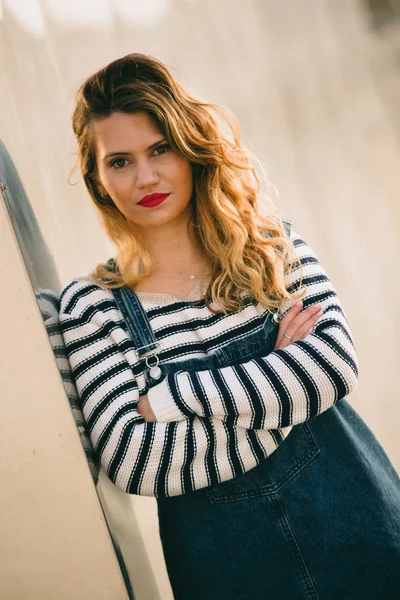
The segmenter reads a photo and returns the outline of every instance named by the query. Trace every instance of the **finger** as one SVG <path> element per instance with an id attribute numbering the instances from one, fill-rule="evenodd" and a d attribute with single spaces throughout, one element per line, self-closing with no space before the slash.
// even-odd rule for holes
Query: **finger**
<path id="1" fill-rule="evenodd" d="M 295 336 L 291 334 L 287 331 L 282 330 L 276 341 L 275 348 L 283 348 L 289 345 L 296 340 Z"/>
<path id="2" fill-rule="evenodd" d="M 299 334 L 302 335 L 307 334 L 310 329 L 314 329 L 316 325 L 324 313 L 325 312 L 321 309 L 307 321 L 304 324 L 300 329 L 300 330 Z"/>
<path id="3" fill-rule="evenodd" d="M 291 322 L 297 317 L 300 312 L 302 308 L 303 304 L 301 300 L 297 301 L 286 313 L 279 323 L 279 327 L 277 339 L 277 344 L 281 341 L 283 336 L 283 332 L 286 332 Z"/>
<path id="4" fill-rule="evenodd" d="M 276 342 L 274 349 L 274 350 L 281 349 L 282 349 L 290 345 L 294 340 L 290 340 L 284 336 L 280 339 L 280 340 Z"/>
<path id="5" fill-rule="evenodd" d="M 301 340 L 312 332 L 317 321 L 324 312 L 321 305 L 314 305 L 309 307 L 292 319 L 289 326 L 286 330 L 282 327 L 278 335 L 275 347 L 275 349 L 286 347 L 296 341 Z"/>
<path id="6" fill-rule="evenodd" d="M 281 321 L 279 325 L 279 330 L 277 340 L 278 344 L 285 337 L 290 343 L 295 340 L 289 340 L 284 334 L 290 335 L 292 338 L 296 337 L 296 334 L 299 328 L 303 327 L 303 326 L 318 309 L 318 305 L 314 305 L 307 308 L 300 313 L 301 307 L 295 305 L 290 309 L 291 313 L 289 316 L 288 312 Z M 297 307 L 297 310 L 292 310 Z"/>
<path id="7" fill-rule="evenodd" d="M 306 333 L 308 333 L 309 329 L 314 328 L 315 324 L 317 323 L 319 319 L 324 313 L 323 309 L 321 308 L 318 310 L 307 319 L 300 324 L 298 326 L 295 332 L 295 337 L 303 338 Z"/>
<path id="8" fill-rule="evenodd" d="M 281 326 L 285 327 L 289 325 L 296 317 L 299 314 L 303 307 L 303 302 L 300 300 L 297 302 L 289 309 L 281 320 L 279 324 L 280 328 Z"/>
<path id="9" fill-rule="evenodd" d="M 318 322 L 321 316 L 322 316 L 324 312 L 321 308 L 321 310 L 315 314 L 309 319 L 297 330 L 295 335 L 300 339 L 303 339 L 313 331 L 317 322 Z"/>
<path id="10" fill-rule="evenodd" d="M 146 400 L 147 396 L 145 395 L 141 396 L 140 395 L 138 403 L 137 410 L 142 417 L 144 413 L 146 406 Z"/>

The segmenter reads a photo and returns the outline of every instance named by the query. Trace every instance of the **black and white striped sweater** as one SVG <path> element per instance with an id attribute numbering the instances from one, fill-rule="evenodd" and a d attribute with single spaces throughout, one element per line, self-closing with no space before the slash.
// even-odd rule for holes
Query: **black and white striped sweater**
<path id="1" fill-rule="evenodd" d="M 293 426 L 323 412 L 356 389 L 358 378 L 358 364 L 352 337 L 347 320 L 333 286 L 309 245 L 292 229 L 291 237 L 302 264 L 303 285 L 308 290 L 303 300 L 304 307 L 320 302 L 324 310 L 313 333 L 285 348 L 241 364 L 208 371 L 171 373 L 160 383 L 148 390 L 149 401 L 158 421 L 147 424 L 137 410 L 139 396 L 147 391 L 143 365 L 136 357 L 132 340 L 111 291 L 100 288 L 89 276 L 75 279 L 63 290 L 60 299 L 60 325 L 90 438 L 103 467 L 111 480 L 125 492 L 149 496 L 171 496 L 183 494 L 233 477 L 256 466 L 263 456 L 269 456 L 289 434 Z M 202 302 L 198 305 L 157 294 L 139 294 L 155 335 L 162 342 L 161 361 L 174 362 L 205 356 L 217 348 L 223 335 L 229 334 L 240 343 L 239 331 L 253 332 L 260 329 L 266 312 L 258 303 L 252 303 L 239 313 L 213 315 Z M 286 278 L 287 287 L 293 289 L 299 284 L 300 270 L 297 266 Z M 284 314 L 293 303 L 286 300 L 280 308 Z M 220 401 L 228 386 L 230 403 Z"/>

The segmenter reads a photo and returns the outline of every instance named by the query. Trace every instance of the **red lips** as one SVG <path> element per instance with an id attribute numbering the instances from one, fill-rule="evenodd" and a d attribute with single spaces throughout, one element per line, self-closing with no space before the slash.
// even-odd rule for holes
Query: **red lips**
<path id="1" fill-rule="evenodd" d="M 138 202 L 138 205 L 145 207 L 151 207 L 156 206 L 162 203 L 170 194 L 171 193 L 153 193 L 145 196 Z"/>

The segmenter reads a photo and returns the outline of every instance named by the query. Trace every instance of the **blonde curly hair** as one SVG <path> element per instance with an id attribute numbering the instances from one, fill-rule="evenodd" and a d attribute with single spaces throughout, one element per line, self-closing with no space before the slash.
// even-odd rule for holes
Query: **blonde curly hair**
<path id="1" fill-rule="evenodd" d="M 115 112 L 129 113 L 146 112 L 172 148 L 192 164 L 194 190 L 191 222 L 197 233 L 201 247 L 210 260 L 210 281 L 204 300 L 211 312 L 240 311 L 244 305 L 243 296 L 249 295 L 267 309 L 277 308 L 284 299 L 298 299 L 304 295 L 304 290 L 297 294 L 286 289 L 284 278 L 295 262 L 300 263 L 277 210 L 273 216 L 262 215 L 259 204 L 260 181 L 249 154 L 241 142 L 238 122 L 229 110 L 219 105 L 198 100 L 176 81 L 165 65 L 151 56 L 132 53 L 110 63 L 86 79 L 77 92 L 72 124 L 78 145 L 77 160 L 85 183 L 107 235 L 119 250 L 114 264 L 110 261 L 97 265 L 91 275 L 96 284 L 107 289 L 128 286 L 134 289 L 140 280 L 152 274 L 152 262 L 144 243 L 134 234 L 132 225 L 120 211 L 110 197 L 103 198 L 98 187 L 99 181 L 92 124 L 97 120 L 105 119 Z M 231 139 L 224 135 L 218 119 L 227 125 Z M 210 307 L 214 302 L 219 308 Z"/>

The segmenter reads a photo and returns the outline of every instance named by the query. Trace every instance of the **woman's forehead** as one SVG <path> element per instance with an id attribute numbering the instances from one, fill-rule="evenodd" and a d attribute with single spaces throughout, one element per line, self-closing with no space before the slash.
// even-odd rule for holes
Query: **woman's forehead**
<path id="1" fill-rule="evenodd" d="M 157 141 L 163 137 L 159 130 L 147 113 L 142 112 L 131 114 L 116 112 L 104 119 L 94 121 L 92 125 L 92 131 L 97 149 L 98 153 L 102 156 L 107 153 L 128 151 L 131 152 L 138 152 L 148 148 L 153 143 Z M 122 146 L 126 146 L 125 150 Z"/>

